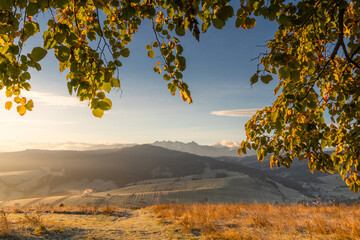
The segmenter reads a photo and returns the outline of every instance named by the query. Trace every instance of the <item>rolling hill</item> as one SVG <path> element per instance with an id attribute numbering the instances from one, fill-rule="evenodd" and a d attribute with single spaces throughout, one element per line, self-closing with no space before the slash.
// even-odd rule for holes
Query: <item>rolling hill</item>
<path id="1" fill-rule="evenodd" d="M 0 153 L 0 200 L 4 201 L 2 205 L 20 203 L 20 199 L 28 199 L 22 204 L 53 204 L 61 202 L 74 205 L 82 203 L 97 204 L 127 204 L 134 205 L 162 203 L 168 201 L 195 202 L 205 201 L 216 202 L 289 201 L 308 200 L 319 197 L 327 199 L 332 198 L 348 198 L 356 196 L 351 193 L 342 182 L 328 175 L 321 174 L 309 175 L 309 171 L 302 162 L 294 164 L 293 168 L 288 169 L 270 170 L 266 162 L 259 164 L 255 157 L 235 158 L 230 157 L 212 158 L 168 149 L 151 145 L 138 145 L 120 149 L 88 151 L 56 151 L 32 150 L 10 153 Z"/>

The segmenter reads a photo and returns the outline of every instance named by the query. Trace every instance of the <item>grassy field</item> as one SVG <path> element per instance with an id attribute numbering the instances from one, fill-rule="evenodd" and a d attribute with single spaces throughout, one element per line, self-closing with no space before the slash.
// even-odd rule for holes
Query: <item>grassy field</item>
<path id="1" fill-rule="evenodd" d="M 180 225 L 172 224 L 165 225 L 160 223 L 151 209 L 124 209 L 110 206 L 98 207 L 67 207 L 69 206 L 58 207 L 36 206 L 37 207 L 5 208 L 1 208 L 0 219 L 0 239 L 29 239 L 33 240 L 38 239 L 85 239 L 89 240 L 108 239 L 177 239 L 192 239 L 192 234 L 185 233 Z"/>
<path id="2" fill-rule="evenodd" d="M 150 207 L 137 209 L 128 209 L 106 206 L 99 207 L 95 206 L 77 207 L 63 206 L 51 207 L 47 206 L 25 207 L 6 207 L 0 209 L 0 239 L 154 239 L 158 240 L 167 239 L 230 239 L 236 240 L 245 239 L 311 239 L 360 239 L 360 210 L 358 205 L 348 206 L 343 205 L 337 206 L 272 205 L 268 204 L 228 204 L 224 205 L 198 204 L 178 205 L 158 205 Z"/>
<path id="3" fill-rule="evenodd" d="M 185 231 L 203 239 L 285 239 L 336 239 L 340 240 L 349 239 L 360 239 L 360 210 L 358 205 L 350 206 L 319 206 L 285 205 L 255 204 L 251 205 L 242 204 L 224 205 L 210 205 L 196 204 L 194 205 L 159 205 L 152 208 L 158 217 L 160 217 L 164 223 L 174 223 L 182 226 Z"/>

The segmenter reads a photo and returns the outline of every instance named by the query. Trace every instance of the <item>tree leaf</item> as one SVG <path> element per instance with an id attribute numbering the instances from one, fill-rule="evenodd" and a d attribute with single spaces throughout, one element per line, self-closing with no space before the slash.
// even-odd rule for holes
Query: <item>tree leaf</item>
<path id="1" fill-rule="evenodd" d="M 10 110 L 12 106 L 12 102 L 11 101 L 7 101 L 5 104 L 5 108 L 6 110 Z"/>
<path id="2" fill-rule="evenodd" d="M 97 109 L 93 109 L 92 114 L 96 117 L 101 118 L 104 114 L 104 110 L 103 110 L 99 108 L 95 108 Z"/>
<path id="3" fill-rule="evenodd" d="M 55 48 L 55 55 L 57 59 L 61 62 L 64 62 L 68 60 L 70 56 L 70 49 L 66 46 L 59 46 Z"/>
<path id="4" fill-rule="evenodd" d="M 270 75 L 264 75 L 262 76 L 261 77 L 261 81 L 266 84 L 268 84 L 272 79 L 273 81 L 273 77 Z"/>
<path id="5" fill-rule="evenodd" d="M 17 107 L 17 112 L 22 116 L 26 113 L 26 109 L 24 105 L 20 105 L 18 106 Z"/>
<path id="6" fill-rule="evenodd" d="M 124 57 L 128 57 L 130 54 L 130 50 L 127 48 L 123 48 L 125 49 L 121 49 L 120 54 Z"/>
<path id="7" fill-rule="evenodd" d="M 32 111 L 33 107 L 34 107 L 33 100 L 31 99 L 24 105 L 25 107 L 28 111 Z"/>
<path id="8" fill-rule="evenodd" d="M 36 47 L 34 48 L 33 49 L 31 55 L 32 59 L 36 62 L 40 61 L 41 60 L 47 55 L 47 51 L 44 49 L 40 47 Z"/>
<path id="9" fill-rule="evenodd" d="M 38 13 L 39 9 L 38 5 L 35 3 L 30 2 L 26 8 L 26 13 L 28 16 L 32 16 Z M 4 0 L 0 0 L 2 1 Z"/>
<path id="10" fill-rule="evenodd" d="M 154 50 L 150 50 L 151 51 L 148 51 L 147 55 L 149 56 L 147 57 L 154 58 L 155 54 Z"/>
<path id="11" fill-rule="evenodd" d="M 222 20 L 218 18 L 216 18 L 212 20 L 212 22 L 215 28 L 218 29 L 222 29 L 225 25 L 225 21 Z"/>
<path id="12" fill-rule="evenodd" d="M 257 73 L 253 75 L 250 80 L 251 84 L 254 84 L 258 82 L 258 77 L 259 77 Z"/>

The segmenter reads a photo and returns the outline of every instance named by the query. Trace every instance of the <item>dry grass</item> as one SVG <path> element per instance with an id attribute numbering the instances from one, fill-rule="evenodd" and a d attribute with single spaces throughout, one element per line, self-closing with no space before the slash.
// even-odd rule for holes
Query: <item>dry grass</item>
<path id="1" fill-rule="evenodd" d="M 3 211 L 1 211 L 0 214 L 0 237 L 6 237 L 10 235 L 11 233 L 11 231 L 7 215 L 8 214 Z"/>
<path id="2" fill-rule="evenodd" d="M 77 236 L 77 239 L 83 239 L 84 234 L 92 233 L 90 232 L 86 225 L 91 225 L 103 216 L 114 217 L 120 217 L 125 216 L 125 212 L 121 208 L 110 206 L 97 207 L 99 206 L 83 206 L 77 207 L 60 205 L 57 207 L 43 206 L 21 207 L 20 208 L 10 207 L 0 208 L 0 239 L 66 239 Z M 79 229 L 72 221 L 76 219 L 84 220 L 82 224 L 85 226 L 84 230 Z M 83 216 L 93 216 L 92 222 L 87 223 Z"/>
<path id="3" fill-rule="evenodd" d="M 79 240 L 102 239 L 135 239 L 192 239 L 181 230 L 181 226 L 176 225 L 172 226 L 167 226 L 158 223 L 153 210 L 144 208 L 136 210 L 128 209 L 112 206 L 79 206 L 77 207 L 60 205 L 56 207 L 46 206 L 20 207 L 16 208 L 12 207 L 0 208 L 0 225 L 0 239 L 25 239 L 29 240 L 50 239 L 75 239 Z"/>
<path id="4" fill-rule="evenodd" d="M 162 222 L 175 223 L 181 225 L 187 231 L 206 239 L 335 239 L 339 240 L 348 239 L 360 239 L 360 209 L 358 205 L 350 206 L 341 205 L 339 206 L 312 206 L 296 205 L 244 204 L 222 205 L 193 204 L 191 205 L 162 205 L 151 207 L 162 220 Z"/>

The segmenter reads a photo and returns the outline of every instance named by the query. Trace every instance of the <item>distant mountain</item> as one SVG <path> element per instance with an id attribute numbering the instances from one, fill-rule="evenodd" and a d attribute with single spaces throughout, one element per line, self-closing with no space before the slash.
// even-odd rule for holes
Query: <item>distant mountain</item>
<path id="1" fill-rule="evenodd" d="M 305 161 L 296 163 L 289 169 L 282 168 L 269 171 L 268 158 L 263 163 L 259 163 L 254 155 L 242 158 L 236 157 L 221 157 L 215 158 L 167 149 L 162 147 L 147 144 L 119 149 L 84 151 L 66 151 L 28 150 L 20 152 L 0 153 L 0 200 L 7 200 L 33 197 L 34 198 L 50 196 L 71 196 L 83 193 L 108 191 L 124 187 L 129 184 L 153 184 L 159 181 L 165 181 L 172 182 L 174 186 L 185 178 L 187 182 L 181 191 L 186 190 L 186 184 L 193 185 L 192 181 L 204 180 L 203 184 L 207 184 L 206 179 L 220 178 L 230 182 L 224 193 L 220 188 L 214 192 L 214 198 L 218 198 L 219 203 L 223 200 L 232 198 L 232 191 L 235 191 L 231 182 L 233 177 L 239 178 L 237 191 L 243 191 L 235 193 L 240 197 L 247 192 L 246 201 L 255 200 L 264 187 L 269 191 L 280 196 L 285 200 L 292 199 L 296 196 L 317 197 L 332 197 L 341 198 L 350 191 L 341 181 L 332 178 L 327 174 L 310 174 Z M 206 190 L 205 198 L 212 194 L 213 190 Z M 154 186 L 155 189 L 162 188 L 167 184 Z M 200 146 L 195 143 L 190 143 L 190 146 Z M 197 185 L 200 190 L 205 186 Z"/>
<path id="2" fill-rule="evenodd" d="M 152 145 L 178 151 L 185 152 L 202 156 L 214 157 L 227 156 L 235 157 L 239 157 L 237 150 L 238 148 L 235 147 L 231 148 L 225 146 L 219 145 L 212 146 L 206 145 L 200 145 L 193 141 L 188 143 L 185 143 L 177 141 L 173 142 L 174 141 L 157 141 L 152 144 Z M 249 155 L 253 155 L 257 153 L 251 151 L 247 154 Z"/>
<path id="3" fill-rule="evenodd" d="M 0 196 L 8 196 L 11 191 L 18 193 L 11 196 L 18 196 L 37 197 L 38 189 L 42 189 L 41 194 L 46 195 L 67 194 L 71 190 L 83 190 L 94 187 L 97 192 L 121 187 L 127 184 L 146 180 L 166 178 L 178 178 L 188 176 L 196 176 L 203 178 L 205 172 L 215 172 L 222 169 L 245 174 L 251 178 L 255 178 L 259 183 L 268 184 L 268 178 L 260 171 L 234 163 L 221 161 L 210 157 L 196 155 L 151 145 L 139 145 L 116 150 L 72 151 L 27 150 L 22 152 L 0 153 Z M 303 191 L 301 185 L 277 177 L 277 181 L 281 181 L 298 191 Z M 216 176 L 225 178 L 226 174 L 221 174 Z"/>

